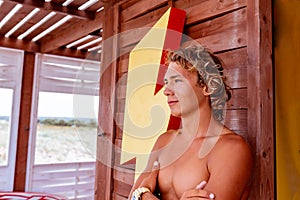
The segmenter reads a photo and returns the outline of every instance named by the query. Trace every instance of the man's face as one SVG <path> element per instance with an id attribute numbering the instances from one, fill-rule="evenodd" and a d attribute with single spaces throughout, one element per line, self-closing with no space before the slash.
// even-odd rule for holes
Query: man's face
<path id="1" fill-rule="evenodd" d="M 190 72 L 180 66 L 175 62 L 171 62 L 165 75 L 165 89 L 164 93 L 167 97 L 169 106 L 171 111 L 171 114 L 178 117 L 181 117 L 193 112 L 199 112 L 199 106 L 201 106 L 204 101 L 205 96 L 203 94 L 203 88 L 197 83 L 198 77 L 196 72 Z"/>

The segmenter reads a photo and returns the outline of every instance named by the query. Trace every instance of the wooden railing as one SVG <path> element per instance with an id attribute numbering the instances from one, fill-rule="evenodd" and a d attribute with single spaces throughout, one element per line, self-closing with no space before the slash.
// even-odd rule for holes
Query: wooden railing
<path id="1" fill-rule="evenodd" d="M 33 174 L 29 190 L 33 192 L 42 192 L 52 194 L 56 194 L 64 196 L 68 199 L 77 199 L 75 200 L 84 199 L 90 200 L 94 199 L 94 192 L 95 170 L 95 162 L 80 162 L 82 163 L 43 164 L 33 166 Z"/>

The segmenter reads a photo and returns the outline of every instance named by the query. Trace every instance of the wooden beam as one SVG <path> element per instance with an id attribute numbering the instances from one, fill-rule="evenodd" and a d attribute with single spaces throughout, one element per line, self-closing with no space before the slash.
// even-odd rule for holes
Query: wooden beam
<path id="1" fill-rule="evenodd" d="M 20 4 L 34 7 L 39 8 L 45 10 L 49 10 L 54 11 L 58 13 L 66 15 L 66 14 L 69 15 L 73 16 L 74 18 L 85 19 L 89 19 L 93 20 L 95 17 L 95 12 L 89 11 L 84 11 L 78 10 L 78 7 L 64 6 L 54 2 L 46 2 L 39 0 L 4 0 L 5 2 L 9 2 L 20 3 Z"/>
<path id="2" fill-rule="evenodd" d="M 69 27 L 58 33 L 54 35 L 44 37 L 41 41 L 41 51 L 42 53 L 46 53 L 51 51 L 76 40 L 81 38 L 82 37 L 87 35 L 90 33 L 102 28 L 103 26 L 104 16 L 104 12 L 99 12 L 94 20 L 85 20 L 80 22 L 73 26 Z"/>
<path id="3" fill-rule="evenodd" d="M 260 199 L 275 199 L 275 166 L 274 151 L 275 147 L 274 140 L 274 118 L 273 75 L 272 56 L 273 52 L 272 45 L 272 4 L 271 0 L 255 0 L 253 1 L 247 1 L 247 6 L 248 46 L 248 67 L 247 71 L 248 75 L 248 128 L 251 145 L 257 149 L 254 149 L 255 155 L 254 181 L 251 194 L 249 199 L 253 200 Z"/>
<path id="4" fill-rule="evenodd" d="M 113 1 L 109 1 L 104 10 L 105 16 L 103 35 L 103 43 L 101 68 L 99 100 L 99 122 L 97 144 L 97 152 L 95 186 L 95 200 L 108 200 L 112 199 L 113 185 L 113 170 L 114 164 L 113 160 L 115 147 L 114 143 L 115 135 L 114 119 L 115 107 L 115 91 L 117 68 L 117 64 L 118 42 L 116 37 L 110 38 L 119 32 L 119 5 L 115 5 Z"/>
<path id="5" fill-rule="evenodd" d="M 5 47 L 19 49 L 29 52 L 38 52 L 40 51 L 40 47 L 36 43 L 29 41 L 21 40 L 0 36 L 0 46 Z"/>
<path id="6" fill-rule="evenodd" d="M 24 59 L 23 74 L 22 83 L 21 96 L 20 109 L 19 122 L 19 126 L 17 141 L 16 163 L 15 167 L 14 186 L 13 191 L 17 191 L 24 192 L 25 190 L 26 176 L 27 160 L 27 156 L 29 140 L 30 126 L 31 110 L 31 106 L 33 90 L 34 73 L 35 57 L 35 53 L 29 52 L 25 52 Z"/>
<path id="7" fill-rule="evenodd" d="M 54 55 L 65 56 L 75 58 L 84 59 L 88 60 L 101 61 L 101 54 L 97 53 L 89 52 L 81 50 L 72 49 L 68 48 L 58 48 L 54 50 L 48 53 Z"/>

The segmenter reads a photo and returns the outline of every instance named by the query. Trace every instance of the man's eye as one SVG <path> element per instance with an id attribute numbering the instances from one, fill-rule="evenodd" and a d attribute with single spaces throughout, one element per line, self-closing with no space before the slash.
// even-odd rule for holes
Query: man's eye
<path id="1" fill-rule="evenodd" d="M 175 79 L 175 83 L 182 82 L 182 80 L 180 79 Z"/>

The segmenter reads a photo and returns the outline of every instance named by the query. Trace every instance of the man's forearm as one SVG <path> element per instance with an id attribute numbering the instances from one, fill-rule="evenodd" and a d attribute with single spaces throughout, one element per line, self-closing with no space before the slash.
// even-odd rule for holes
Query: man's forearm
<path id="1" fill-rule="evenodd" d="M 155 195 L 150 192 L 147 192 L 142 195 L 142 200 L 159 200 Z"/>

